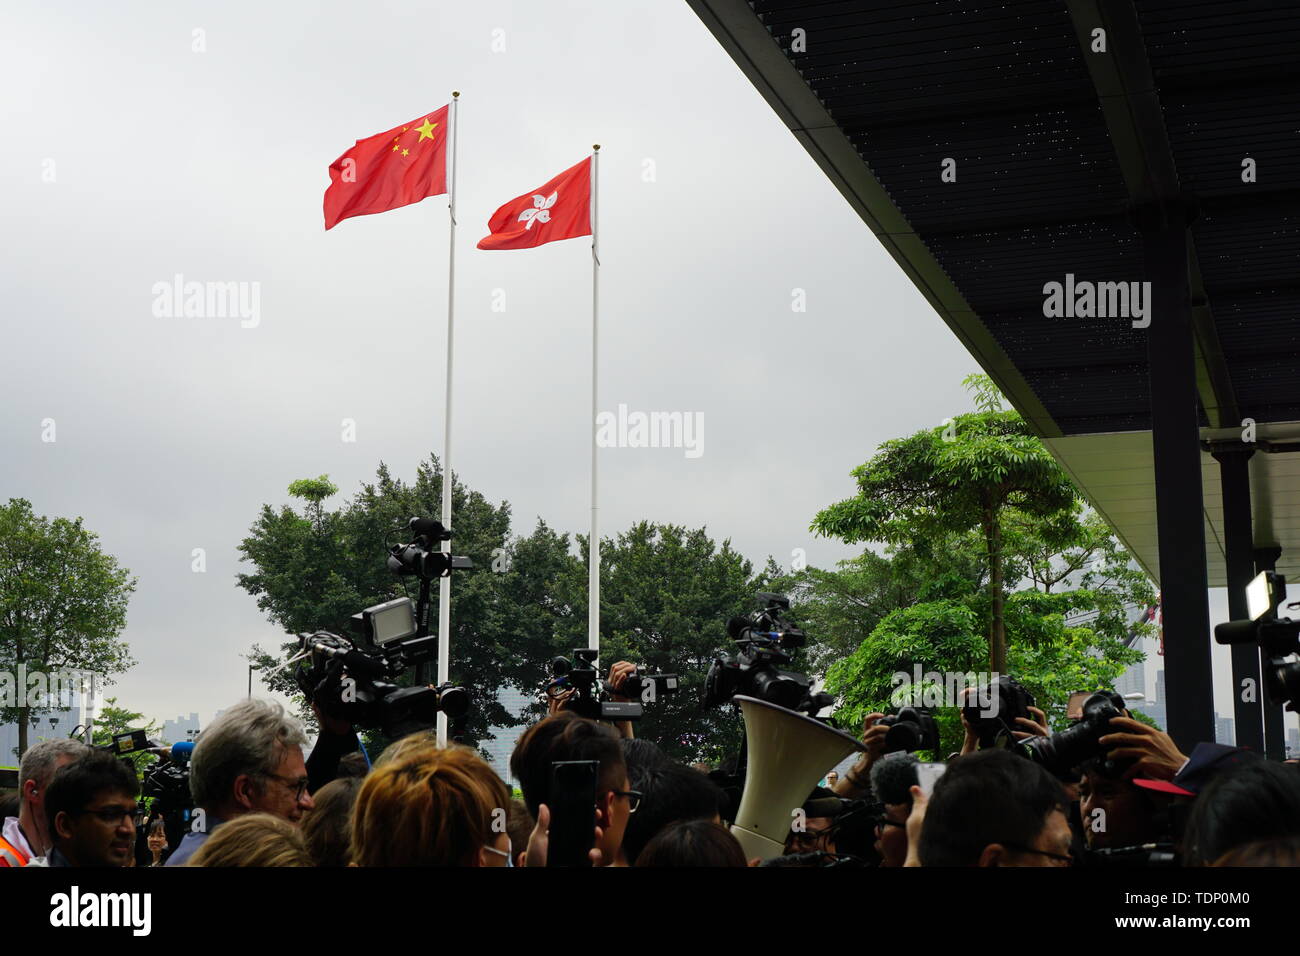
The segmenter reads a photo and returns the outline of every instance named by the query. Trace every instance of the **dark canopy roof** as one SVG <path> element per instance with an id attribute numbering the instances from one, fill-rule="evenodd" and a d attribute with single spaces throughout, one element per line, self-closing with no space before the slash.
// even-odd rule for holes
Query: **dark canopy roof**
<path id="1" fill-rule="evenodd" d="M 1300 293 L 1300 8 L 1293 0 L 787 0 L 688 0 L 696 12 L 976 359 L 1033 426 L 1154 577 L 1157 573 L 1146 333 L 1127 318 L 1045 318 L 1044 284 L 1053 280 L 1140 281 L 1144 276 L 1142 243 L 1130 209 L 1153 200 L 1190 197 L 1200 211 L 1188 237 L 1202 437 L 1240 437 L 1242 418 L 1255 419 L 1263 445 L 1300 438 Z M 1257 454 L 1251 462 L 1257 543 L 1282 545 L 1281 572 L 1300 570 L 1300 465 L 1287 455 Z M 1218 469 L 1207 453 L 1203 470 L 1210 584 L 1224 584 Z M 1096 29 L 1104 30 L 1109 55 L 1092 54 Z M 956 160 L 956 182 L 942 181 L 944 160 Z M 1255 182 L 1243 182 L 1243 160 L 1255 161 Z"/>

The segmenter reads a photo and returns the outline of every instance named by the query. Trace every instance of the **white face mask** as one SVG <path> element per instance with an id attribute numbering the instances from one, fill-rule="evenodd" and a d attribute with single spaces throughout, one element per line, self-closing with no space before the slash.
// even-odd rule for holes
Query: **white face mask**
<path id="1" fill-rule="evenodd" d="M 484 844 L 483 849 L 494 854 L 500 855 L 505 857 L 507 867 L 513 867 L 513 848 L 508 837 L 507 841 L 508 847 L 508 851 L 502 851 Z"/>

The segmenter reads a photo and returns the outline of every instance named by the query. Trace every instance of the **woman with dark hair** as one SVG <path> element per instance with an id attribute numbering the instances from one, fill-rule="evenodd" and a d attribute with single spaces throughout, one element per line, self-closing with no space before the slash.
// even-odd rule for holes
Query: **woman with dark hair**
<path id="1" fill-rule="evenodd" d="M 1258 760 L 1220 775 L 1209 783 L 1195 800 L 1184 836 L 1184 866 L 1209 866 L 1234 849 L 1256 841 L 1279 840 L 1300 835 L 1300 773 L 1293 767 L 1263 760 Z"/>
<path id="2" fill-rule="evenodd" d="M 710 820 L 697 819 L 675 823 L 665 828 L 648 843 L 638 856 L 636 867 L 747 867 L 747 862 L 739 842 L 726 828 Z"/>
<path id="3" fill-rule="evenodd" d="M 152 867 L 160 867 L 164 865 L 170 852 L 166 835 L 164 821 L 160 818 L 152 820 L 148 825 L 147 844 L 150 855 L 150 862 L 145 865 Z"/>

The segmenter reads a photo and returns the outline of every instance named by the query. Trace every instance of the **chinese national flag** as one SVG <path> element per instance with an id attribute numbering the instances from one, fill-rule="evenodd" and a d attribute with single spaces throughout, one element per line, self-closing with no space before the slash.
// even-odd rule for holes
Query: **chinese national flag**
<path id="1" fill-rule="evenodd" d="M 446 193 L 446 151 L 448 127 L 448 105 L 409 123 L 359 141 L 328 167 L 331 183 L 324 195 L 325 230 L 330 229 L 344 219 L 378 213 L 418 202 L 427 197 Z"/>
<path id="2" fill-rule="evenodd" d="M 591 189 L 591 158 L 588 157 L 535 190 L 524 194 L 500 207 L 489 220 L 490 234 L 478 242 L 478 249 L 501 250 L 530 248 L 553 241 L 591 235 L 590 199 Z"/>

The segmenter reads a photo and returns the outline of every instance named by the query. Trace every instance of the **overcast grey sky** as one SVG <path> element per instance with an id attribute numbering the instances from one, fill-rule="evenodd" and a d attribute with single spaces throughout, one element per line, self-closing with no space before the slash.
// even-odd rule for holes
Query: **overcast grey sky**
<path id="1" fill-rule="evenodd" d="M 977 367 L 690 10 L 677 0 L 503 3 L 9 2 L 0 16 L 0 106 L 8 147 L 0 155 L 6 224 L 0 282 L 6 312 L 0 495 L 28 497 L 39 514 L 79 516 L 139 579 L 125 634 L 139 663 L 112 692 L 158 721 L 196 710 L 204 721 L 245 693 L 247 648 L 281 638 L 235 581 L 238 545 L 263 503 L 282 504 L 290 480 L 326 473 L 349 495 L 384 461 L 405 479 L 429 451 L 441 453 L 448 241 L 445 197 L 323 230 L 321 205 L 329 164 L 353 143 L 461 98 L 454 469 L 466 483 L 514 509 L 516 533 L 528 533 L 539 515 L 565 532 L 588 525 L 590 250 L 585 238 L 512 253 L 475 250 L 493 209 L 575 163 L 601 142 L 601 408 L 702 413 L 705 453 L 688 459 L 681 449 L 609 449 L 601 452 L 602 530 L 609 535 L 642 518 L 704 526 L 758 563 L 805 547 L 810 563 L 827 565 L 857 550 L 807 534 L 816 510 L 853 492 L 848 473 L 884 440 L 934 425 L 969 406 L 959 381 Z M 244 329 L 239 318 L 156 318 L 151 287 L 181 274 L 186 280 L 260 283 L 260 323 Z M 191 571 L 192 549 L 206 549 L 206 574 Z M 341 441 L 342 419 L 356 420 L 356 442 Z M 806 290 L 807 312 L 792 311 L 793 289 Z M 56 442 L 42 441 L 43 419 L 56 421 Z M 491 311 L 493 289 L 505 290 L 506 311 Z"/>

